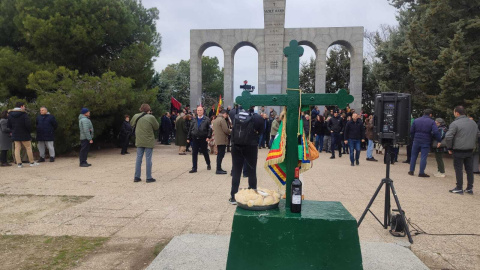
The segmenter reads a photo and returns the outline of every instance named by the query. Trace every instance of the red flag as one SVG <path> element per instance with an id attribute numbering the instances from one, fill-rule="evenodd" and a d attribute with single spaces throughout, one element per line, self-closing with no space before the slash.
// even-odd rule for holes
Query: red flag
<path id="1" fill-rule="evenodd" d="M 178 110 L 180 110 L 182 105 L 182 104 L 173 97 L 171 97 L 171 106 Z"/>

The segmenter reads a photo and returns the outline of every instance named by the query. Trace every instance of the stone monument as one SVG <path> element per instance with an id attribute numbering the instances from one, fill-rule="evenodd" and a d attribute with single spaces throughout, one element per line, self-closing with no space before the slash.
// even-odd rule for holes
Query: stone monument
<path id="1" fill-rule="evenodd" d="M 283 54 L 283 48 L 288 46 L 289 40 L 298 40 L 300 45 L 310 46 L 316 54 L 316 82 L 315 93 L 325 93 L 326 75 L 326 54 L 329 47 L 337 44 L 345 46 L 349 50 L 351 59 L 349 91 L 354 98 L 351 108 L 360 111 L 362 102 L 363 31 L 364 27 L 296 28 L 285 28 L 285 20 L 286 0 L 263 0 L 264 10 L 264 29 L 229 29 L 191 30 L 190 35 L 190 103 L 193 108 L 199 104 L 202 88 L 202 81 L 201 58 L 205 50 L 212 46 L 219 46 L 224 51 L 224 106 L 233 106 L 234 92 L 234 80 L 234 57 L 237 50 L 244 46 L 253 47 L 258 53 L 258 94 L 284 94 L 287 87 L 287 60 Z"/>

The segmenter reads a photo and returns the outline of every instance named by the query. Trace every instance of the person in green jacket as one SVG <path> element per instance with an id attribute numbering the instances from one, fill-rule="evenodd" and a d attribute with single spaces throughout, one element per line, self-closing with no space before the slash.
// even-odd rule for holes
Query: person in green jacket
<path id="1" fill-rule="evenodd" d="M 134 115 L 130 122 L 131 126 L 133 127 L 135 138 L 135 144 L 137 148 L 137 154 L 135 170 L 134 182 L 141 182 L 141 167 L 144 154 L 146 158 L 146 172 L 147 178 L 146 182 L 148 183 L 157 181 L 151 176 L 152 168 L 152 156 L 153 150 L 155 143 L 155 131 L 159 130 L 159 123 L 156 119 L 151 113 L 151 107 L 147 104 L 142 104 L 140 108 L 140 113 Z"/>
<path id="2" fill-rule="evenodd" d="M 88 167 L 92 165 L 87 162 L 88 154 L 90 146 L 93 142 L 94 131 L 92 123 L 89 118 L 90 116 L 90 112 L 88 108 L 82 108 L 79 117 L 78 116 L 79 121 L 80 139 L 81 147 L 79 157 L 80 163 L 80 167 Z"/>

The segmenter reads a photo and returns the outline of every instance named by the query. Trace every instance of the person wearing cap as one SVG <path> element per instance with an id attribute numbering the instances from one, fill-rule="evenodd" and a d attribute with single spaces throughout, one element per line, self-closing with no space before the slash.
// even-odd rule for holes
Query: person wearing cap
<path id="1" fill-rule="evenodd" d="M 89 118 L 90 118 L 90 112 L 88 108 L 82 108 L 80 114 L 78 118 L 79 119 L 80 141 L 81 147 L 79 157 L 80 163 L 80 167 L 88 167 L 92 165 L 87 162 L 88 154 L 90 146 L 93 142 L 94 131 L 92 123 Z"/>
<path id="2" fill-rule="evenodd" d="M 222 169 L 222 162 L 225 155 L 226 147 L 228 143 L 228 136 L 232 133 L 228 126 L 226 119 L 228 116 L 226 110 L 222 110 L 215 120 L 213 122 L 213 130 L 215 134 L 215 143 L 217 147 L 218 152 L 217 157 L 217 161 L 216 174 L 227 174 L 227 171 Z"/>
<path id="3" fill-rule="evenodd" d="M 432 143 L 432 147 L 434 148 L 436 161 L 437 163 L 438 172 L 433 175 L 436 177 L 445 178 L 445 168 L 443 160 L 443 153 L 447 152 L 447 150 L 445 140 L 445 136 L 448 130 L 448 129 L 445 122 L 442 118 L 436 118 L 435 121 L 442 139 L 440 142 L 442 143 L 438 147 L 438 143 L 435 139 Z"/>

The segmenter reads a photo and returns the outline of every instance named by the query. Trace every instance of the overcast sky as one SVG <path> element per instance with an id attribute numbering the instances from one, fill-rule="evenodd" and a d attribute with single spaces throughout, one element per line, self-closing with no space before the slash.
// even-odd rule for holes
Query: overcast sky
<path id="1" fill-rule="evenodd" d="M 157 30 L 162 36 L 162 50 L 155 64 L 155 69 L 160 73 L 167 65 L 189 59 L 190 29 L 218 29 L 263 28 L 263 0 L 143 0 L 144 7 L 156 7 L 160 12 L 160 18 L 157 22 Z M 389 4 L 388 0 L 287 0 L 285 28 L 362 26 L 369 31 L 376 31 L 381 24 L 396 25 L 396 9 Z M 258 67 L 258 58 L 257 53 L 253 48 L 243 47 L 235 54 L 235 74 L 234 81 L 235 96 L 241 93 L 239 86 L 246 78 L 253 85 L 258 85 L 257 71 Z M 219 59 L 221 67 L 223 67 L 223 51 L 215 46 L 205 50 L 204 56 L 215 56 Z M 307 61 L 313 54 L 313 50 L 307 47 L 301 61 Z"/>

